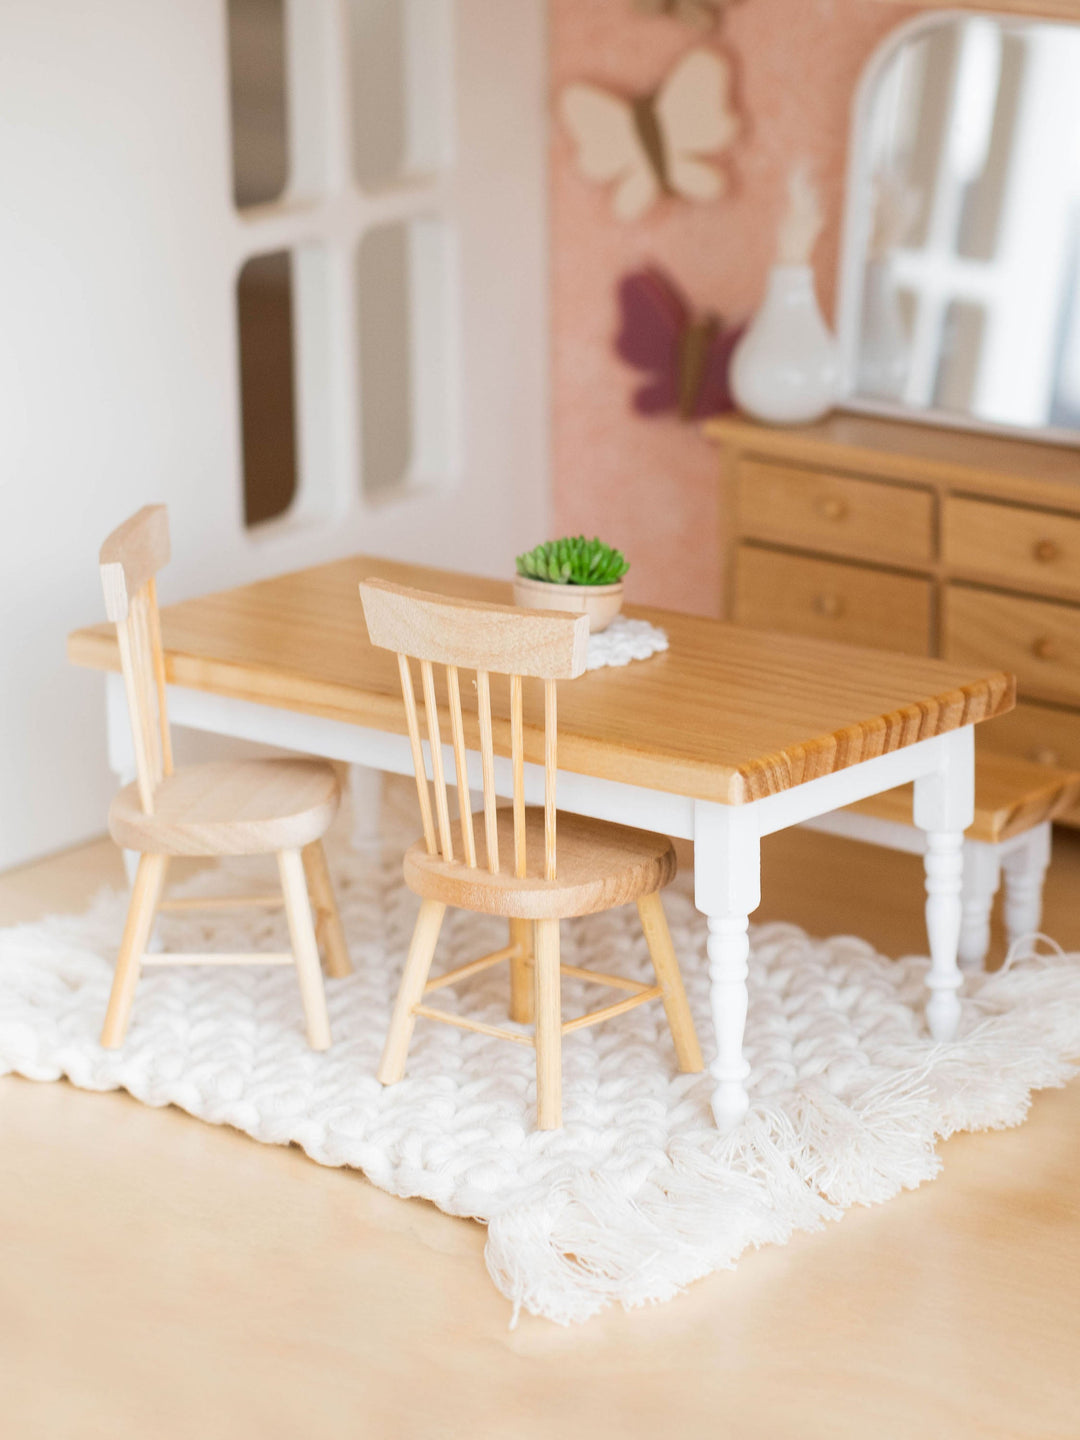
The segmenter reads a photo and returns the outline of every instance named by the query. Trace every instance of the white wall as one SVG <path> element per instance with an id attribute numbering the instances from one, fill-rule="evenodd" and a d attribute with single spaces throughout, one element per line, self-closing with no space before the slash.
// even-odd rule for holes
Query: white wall
<path id="1" fill-rule="evenodd" d="M 357 497 L 340 497 L 327 521 L 253 540 L 242 528 L 233 289 L 243 227 L 231 206 L 224 0 L 5 0 L 0 13 L 0 442 L 0 868 L 100 833 L 113 781 L 106 771 L 101 679 L 64 661 L 66 631 L 103 616 L 96 562 L 97 545 L 114 524 L 147 500 L 171 506 L 174 560 L 159 584 L 164 601 L 359 550 L 508 573 L 514 552 L 542 536 L 546 518 L 545 225 L 545 86 L 541 0 L 460 0 L 457 44 L 464 377 L 463 473 L 454 491 L 365 508 Z"/>

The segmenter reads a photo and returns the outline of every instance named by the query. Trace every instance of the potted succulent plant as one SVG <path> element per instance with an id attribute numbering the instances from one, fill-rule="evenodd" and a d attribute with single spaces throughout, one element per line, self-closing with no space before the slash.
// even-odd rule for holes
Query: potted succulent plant
<path id="1" fill-rule="evenodd" d="M 516 557 L 515 604 L 527 607 L 587 614 L 592 632 L 603 630 L 620 611 L 623 597 L 623 579 L 630 565 L 622 554 L 594 537 L 591 541 L 580 535 L 546 542 Z"/>

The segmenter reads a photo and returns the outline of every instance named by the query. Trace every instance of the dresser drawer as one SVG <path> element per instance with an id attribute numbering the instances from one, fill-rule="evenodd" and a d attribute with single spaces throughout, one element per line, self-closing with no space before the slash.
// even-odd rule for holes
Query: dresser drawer
<path id="1" fill-rule="evenodd" d="M 1023 508 L 952 496 L 945 502 L 943 526 L 944 558 L 949 567 L 975 573 L 996 583 L 1080 596 L 1080 519 Z"/>
<path id="2" fill-rule="evenodd" d="M 744 544 L 737 553 L 735 619 L 744 624 L 869 647 L 926 655 L 930 651 L 931 585 L 927 581 L 880 572 L 866 567 L 806 558 Z"/>
<path id="3" fill-rule="evenodd" d="M 748 537 L 861 558 L 904 564 L 927 564 L 933 559 L 933 495 L 927 491 L 880 482 L 854 479 L 753 460 L 742 460 L 737 471 L 737 487 L 740 533 Z"/>
<path id="4" fill-rule="evenodd" d="M 1080 607 L 1003 595 L 973 587 L 949 585 L 946 592 L 944 628 L 944 653 L 949 660 L 980 665 L 988 663 L 1016 673 L 1021 696 L 1080 705 Z"/>

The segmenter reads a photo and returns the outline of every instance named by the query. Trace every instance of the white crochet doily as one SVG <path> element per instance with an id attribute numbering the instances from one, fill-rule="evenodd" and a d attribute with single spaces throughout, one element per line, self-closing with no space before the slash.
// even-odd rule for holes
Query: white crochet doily
<path id="1" fill-rule="evenodd" d="M 589 635 L 586 670 L 593 670 L 609 666 L 624 666 L 635 660 L 644 660 L 668 648 L 668 637 L 666 632 L 646 621 L 631 619 L 620 614 L 603 631 Z"/>
<path id="2" fill-rule="evenodd" d="M 487 1263 L 494 1281 L 514 1305 L 562 1322 L 583 1320 L 613 1300 L 630 1305 L 669 1298 L 695 1278 L 734 1263 L 745 1249 L 821 1225 L 852 1204 L 881 1201 L 936 1174 L 935 1138 L 955 1131 L 1015 1124 L 1024 1118 L 1032 1088 L 1063 1083 L 1080 1048 L 1080 971 L 1075 958 L 1025 961 L 1004 975 L 969 983 L 959 1040 L 936 1046 L 925 1035 L 921 1012 L 926 961 L 886 962 L 855 938 L 812 941 L 792 926 L 770 925 L 754 932 L 747 1037 L 752 1105 L 747 1121 L 727 1139 L 712 1127 L 709 1077 L 678 1075 L 659 1004 L 569 1036 L 563 1046 L 564 1129 L 544 1134 L 534 1128 L 535 1089 L 531 1050 L 459 1029 L 418 1020 L 404 1081 L 385 1090 L 373 1078 L 417 904 L 400 882 L 399 838 L 365 857 L 336 846 L 331 858 L 356 971 L 327 985 L 334 1045 L 325 1055 L 307 1048 L 293 971 L 196 968 L 148 971 L 138 986 L 129 1038 L 121 1052 L 106 1052 L 97 1044 L 127 897 L 104 894 L 87 914 L 0 931 L 0 1069 L 44 1081 L 64 1076 L 85 1089 L 125 1088 L 148 1105 L 172 1105 L 270 1144 L 297 1143 L 320 1164 L 354 1166 L 391 1194 L 426 1197 L 445 1211 L 488 1223 Z M 648 958 L 632 908 L 563 925 L 565 960 L 645 977 Z M 279 917 L 176 914 L 160 924 L 168 948 L 282 947 Z M 713 1050 L 703 924 L 686 894 L 676 890 L 665 900 L 704 1051 Z M 436 964 L 454 965 L 503 943 L 498 921 L 449 911 Z M 500 967 L 439 995 L 439 1003 L 506 1025 L 507 977 Z M 602 993 L 568 978 L 563 987 L 566 1014 L 592 1007 Z M 235 888 L 236 880 L 217 870 L 198 877 L 193 888 L 209 893 Z"/>

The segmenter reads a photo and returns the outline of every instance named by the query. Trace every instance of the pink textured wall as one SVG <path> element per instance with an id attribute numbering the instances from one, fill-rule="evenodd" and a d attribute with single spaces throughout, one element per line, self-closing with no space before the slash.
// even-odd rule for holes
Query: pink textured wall
<path id="1" fill-rule="evenodd" d="M 734 321 L 752 312 L 760 300 L 792 162 L 805 158 L 820 184 L 828 221 L 815 253 L 822 305 L 832 311 L 851 97 L 863 64 L 881 37 L 913 11 L 906 5 L 854 0 L 737 0 L 720 29 L 704 41 L 725 49 L 735 63 L 737 103 L 745 129 L 728 156 L 733 186 L 727 197 L 706 206 L 664 199 L 644 219 L 628 224 L 613 219 L 610 193 L 576 175 L 572 143 L 557 123 L 553 127 L 552 186 L 554 516 L 557 533 L 597 533 L 625 550 L 632 562 L 627 591 L 632 600 L 715 614 L 719 596 L 717 464 L 715 451 L 692 426 L 670 418 L 638 419 L 628 407 L 638 377 L 613 354 L 616 280 L 627 271 L 649 261 L 665 267 L 693 302 Z M 551 0 L 552 94 L 570 80 L 585 79 L 629 95 L 653 90 L 685 49 L 701 41 L 699 32 L 671 19 L 637 14 L 628 0 Z"/>

